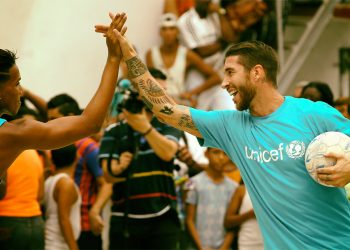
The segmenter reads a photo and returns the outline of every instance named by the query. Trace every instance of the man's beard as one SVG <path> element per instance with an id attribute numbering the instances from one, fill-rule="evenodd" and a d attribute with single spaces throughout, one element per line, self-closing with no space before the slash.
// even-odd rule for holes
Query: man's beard
<path id="1" fill-rule="evenodd" d="M 256 91 L 253 87 L 251 83 L 247 78 L 246 81 L 242 86 L 238 87 L 238 92 L 240 96 L 240 102 L 235 104 L 238 111 L 248 110 L 250 107 L 252 101 L 256 93 Z"/>

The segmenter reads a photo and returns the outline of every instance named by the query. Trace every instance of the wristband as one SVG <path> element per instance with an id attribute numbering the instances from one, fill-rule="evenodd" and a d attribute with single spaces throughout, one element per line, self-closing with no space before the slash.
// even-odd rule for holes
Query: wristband
<path id="1" fill-rule="evenodd" d="M 139 133 L 143 136 L 146 136 L 147 135 L 152 131 L 153 127 L 154 126 L 150 126 L 150 128 L 144 133 Z"/>

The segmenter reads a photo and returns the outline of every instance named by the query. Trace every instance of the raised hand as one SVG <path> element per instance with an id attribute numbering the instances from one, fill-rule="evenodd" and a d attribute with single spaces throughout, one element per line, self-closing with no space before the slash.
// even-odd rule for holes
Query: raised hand
<path id="1" fill-rule="evenodd" d="M 108 46 L 108 52 L 110 57 L 117 57 L 121 59 L 122 55 L 118 40 L 112 30 L 116 30 L 121 33 L 120 34 L 124 35 L 127 29 L 124 25 L 127 19 L 127 17 L 125 13 L 121 13 L 121 14 L 117 13 L 114 17 L 110 12 L 110 16 L 112 20 L 111 24 L 109 26 L 97 25 L 95 27 L 95 31 L 99 30 L 103 30 L 105 32 L 102 32 L 106 38 L 107 48 Z"/>
<path id="2" fill-rule="evenodd" d="M 115 35 L 119 42 L 120 47 L 123 55 L 123 59 L 126 61 L 136 56 L 137 56 L 137 54 L 133 47 L 131 43 L 127 40 L 122 31 L 121 32 L 117 29 L 113 29 L 113 31 Z"/>
<path id="3" fill-rule="evenodd" d="M 113 21 L 117 15 L 122 15 L 117 13 L 116 15 L 110 12 L 109 11 L 109 16 L 111 19 L 112 23 L 109 25 L 99 24 L 95 25 L 95 32 L 100 33 L 102 33 L 105 37 L 105 35 L 108 31 L 110 27 L 113 22 Z M 124 14 L 123 12 L 122 14 Z"/>

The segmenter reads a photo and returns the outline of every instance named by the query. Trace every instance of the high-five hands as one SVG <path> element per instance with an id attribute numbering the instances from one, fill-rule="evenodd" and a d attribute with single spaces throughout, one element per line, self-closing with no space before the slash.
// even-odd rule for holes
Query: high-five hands
<path id="1" fill-rule="evenodd" d="M 118 13 L 115 15 L 111 13 L 109 13 L 109 15 L 112 21 L 110 25 L 109 26 L 101 25 L 95 25 L 95 31 L 99 33 L 103 33 L 103 34 L 106 38 L 107 48 L 108 46 L 108 52 L 110 57 L 122 58 L 122 53 L 120 45 L 116 35 L 115 35 L 114 31 L 117 31 L 120 36 L 124 36 L 125 32 L 127 31 L 127 27 L 123 27 L 127 19 L 127 17 L 125 13 Z"/>
<path id="2" fill-rule="evenodd" d="M 122 55 L 125 61 L 136 56 L 137 54 L 132 45 L 126 38 L 124 35 L 126 31 L 126 27 L 122 28 L 126 20 L 126 14 L 124 13 L 119 14 L 118 12 L 115 16 L 113 13 L 109 13 L 109 17 L 110 17 L 112 21 L 110 25 L 109 26 L 105 25 L 95 25 L 95 32 L 100 33 L 107 37 L 107 42 L 109 38 L 115 44 L 116 40 L 120 43 L 117 44 L 120 46 Z"/>
<path id="3" fill-rule="evenodd" d="M 113 23 L 115 19 L 119 17 L 117 16 L 126 16 L 126 14 L 124 13 L 120 13 L 114 14 L 110 12 L 109 11 L 109 16 L 111 20 L 112 21 L 110 25 L 99 24 L 95 25 L 95 32 L 100 33 L 102 33 L 105 37 L 107 33 L 110 29 L 113 29 L 115 25 Z"/>

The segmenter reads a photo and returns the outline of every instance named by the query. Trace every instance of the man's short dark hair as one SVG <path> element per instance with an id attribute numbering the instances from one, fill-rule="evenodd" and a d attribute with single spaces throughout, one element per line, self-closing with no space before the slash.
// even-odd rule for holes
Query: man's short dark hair
<path id="1" fill-rule="evenodd" d="M 233 45 L 228 49 L 225 55 L 225 58 L 232 56 L 239 56 L 239 62 L 248 72 L 256 65 L 260 64 L 264 69 L 266 76 L 267 80 L 273 83 L 273 86 L 277 87 L 277 74 L 279 66 L 278 62 L 278 58 L 276 52 L 273 48 L 266 44 L 260 41 L 245 41 Z"/>
<path id="2" fill-rule="evenodd" d="M 82 111 L 81 110 L 78 103 L 74 98 L 67 94 L 63 93 L 55 96 L 48 101 L 47 106 L 48 109 L 52 109 L 59 108 L 59 112 L 64 116 L 73 115 L 80 115 Z"/>
<path id="3" fill-rule="evenodd" d="M 51 150 L 51 156 L 53 164 L 55 165 L 56 169 L 67 167 L 73 164 L 77 156 L 77 150 L 75 145 L 73 144 L 57 149 L 53 150 Z"/>
<path id="4" fill-rule="evenodd" d="M 15 65 L 16 60 L 17 58 L 15 53 L 9 50 L 6 50 L 0 49 L 0 83 L 9 80 L 10 76 L 9 71 L 12 66 Z"/>

